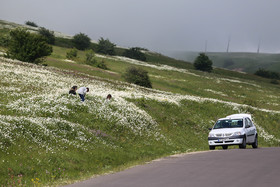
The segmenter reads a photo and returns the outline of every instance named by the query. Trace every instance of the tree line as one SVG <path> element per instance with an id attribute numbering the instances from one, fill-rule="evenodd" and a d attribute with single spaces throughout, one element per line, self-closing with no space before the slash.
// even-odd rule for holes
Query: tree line
<path id="1" fill-rule="evenodd" d="M 9 35 L 4 35 L 0 36 L 0 46 L 7 47 L 8 49 L 8 57 L 20 60 L 33 63 L 37 63 L 41 62 L 44 57 L 49 56 L 52 51 L 51 45 L 59 45 L 61 41 L 67 45 L 66 47 L 81 50 L 92 50 L 97 53 L 108 55 L 116 55 L 116 44 L 112 43 L 109 39 L 100 38 L 97 45 L 93 45 L 90 38 L 84 33 L 79 33 L 73 36 L 72 40 L 63 40 L 63 38 L 56 38 L 53 31 L 51 31 L 43 27 L 40 27 L 35 23 L 31 21 L 26 21 L 25 24 L 29 26 L 39 28 L 37 33 L 31 33 L 27 31 L 27 29 L 22 28 L 18 28 L 14 30 L 10 31 Z M 146 57 L 141 48 L 137 47 L 133 47 L 125 50 L 121 55 L 138 60 L 146 61 Z"/>
<path id="2" fill-rule="evenodd" d="M 7 55 L 10 58 L 14 58 L 22 61 L 34 63 L 39 63 L 43 61 L 45 57 L 51 55 L 52 51 L 52 45 L 56 45 L 56 38 L 53 31 L 51 31 L 43 27 L 39 27 L 38 32 L 39 33 L 32 33 L 22 28 L 11 30 L 8 37 L 0 37 L 0 45 L 8 48 Z M 73 37 L 68 45 L 71 49 L 67 52 L 66 58 L 71 59 L 76 59 L 78 50 L 86 51 L 86 58 L 84 62 L 89 65 L 104 69 L 108 69 L 104 60 L 98 61 L 94 58 L 95 52 L 107 55 L 116 55 L 116 44 L 112 43 L 109 39 L 100 38 L 97 45 L 93 47 L 90 37 L 83 33 L 78 33 Z M 125 81 L 150 88 L 152 87 L 148 74 L 148 72 L 140 68 L 131 67 L 126 70 L 124 75 Z M 204 71 L 210 73 L 213 69 L 213 64 L 209 57 L 204 53 L 200 53 L 196 58 L 193 65 L 196 70 Z M 138 60 L 145 61 L 147 60 L 144 52 L 142 52 L 147 50 L 145 49 L 137 47 L 133 47 L 125 50 L 122 54 L 122 56 Z M 268 71 L 260 68 L 255 74 L 256 75 L 272 79 L 280 79 L 279 73 Z M 38 27 L 36 23 L 28 21 L 25 24 L 34 27 Z"/>

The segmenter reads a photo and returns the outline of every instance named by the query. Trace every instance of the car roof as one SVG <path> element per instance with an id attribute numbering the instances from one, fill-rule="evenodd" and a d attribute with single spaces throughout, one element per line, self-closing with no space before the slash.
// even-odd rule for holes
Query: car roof
<path id="1" fill-rule="evenodd" d="M 231 118 L 230 118 L 224 117 L 226 118 L 221 118 L 217 120 L 226 120 L 239 119 L 243 119 L 243 117 Z"/>
<path id="2" fill-rule="evenodd" d="M 252 114 L 247 114 L 241 113 L 239 114 L 233 114 L 226 117 L 227 118 L 232 118 L 230 119 L 235 118 L 246 118 L 246 117 L 252 120 L 251 115 Z"/>
<path id="3" fill-rule="evenodd" d="M 218 120 L 222 120 L 235 119 L 242 119 L 247 117 L 251 119 L 252 121 L 251 115 L 249 114 L 233 114 L 228 116 L 224 117 L 226 118 L 221 118 Z"/>

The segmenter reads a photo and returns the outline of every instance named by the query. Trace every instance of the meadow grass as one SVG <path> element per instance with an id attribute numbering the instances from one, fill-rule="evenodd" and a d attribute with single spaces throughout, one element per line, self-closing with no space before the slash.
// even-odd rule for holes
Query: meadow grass
<path id="1" fill-rule="evenodd" d="M 174 87 L 169 80 L 173 78 L 190 80 L 201 86 L 199 82 L 206 76 L 208 81 L 207 86 L 210 84 L 214 75 L 210 75 L 198 72 L 197 76 L 170 71 L 162 71 L 155 69 L 151 69 L 151 73 L 159 77 L 159 82 L 153 84 L 164 87 L 171 92 L 165 92 L 143 88 L 114 81 L 110 76 L 103 78 L 104 74 L 98 76 L 94 67 L 90 74 L 85 71 L 90 68 L 82 63 L 63 62 L 62 58 L 53 63 L 62 64 L 61 69 L 72 69 L 76 72 L 56 69 L 16 62 L 1 62 L 1 87 L 5 89 L 0 91 L 1 117 L 1 136 L 0 177 L 1 185 L 51 185 L 64 184 L 108 172 L 119 171 L 133 165 L 140 164 L 150 160 L 171 154 L 203 150 L 208 150 L 207 140 L 208 130 L 218 118 L 234 113 L 244 112 L 252 114 L 257 125 L 261 128 L 259 132 L 260 146 L 279 146 L 278 123 L 280 119 L 280 113 L 262 112 L 247 105 L 237 106 L 209 101 L 194 100 L 183 94 L 191 93 L 194 87 L 186 90 L 177 91 L 181 85 Z M 77 97 L 69 97 L 66 92 L 73 83 L 89 85 L 93 92 L 86 97 L 86 103 L 81 103 Z M 129 66 L 129 63 L 107 59 L 111 71 L 120 71 L 118 65 Z M 274 92 L 276 88 L 272 87 L 269 94 L 271 100 L 280 98 Z M 105 101 L 106 93 L 112 93 L 114 100 L 109 103 Z M 257 86 L 249 82 L 248 86 L 251 90 L 258 88 Z M 212 92 L 205 91 L 205 96 L 211 97 Z M 193 95 L 203 96 L 200 92 L 192 92 Z M 160 77 L 166 77 L 163 81 Z M 269 88 L 269 84 L 265 85 Z"/>
<path id="2" fill-rule="evenodd" d="M 190 64 L 165 57 L 159 54 L 148 53 L 148 62 L 141 62 L 117 56 L 105 56 L 98 54 L 94 57 L 98 61 L 104 60 L 109 70 L 104 70 L 85 64 L 85 51 L 78 51 L 78 57 L 70 61 L 65 59 L 68 48 L 53 46 L 53 52 L 44 63 L 47 67 L 40 65 L 35 65 L 3 58 L 0 59 L 0 166 L 0 186 L 30 186 L 67 184 L 79 180 L 89 178 L 96 175 L 123 170 L 131 166 L 144 163 L 154 159 L 173 154 L 193 151 L 208 150 L 207 138 L 209 130 L 217 119 L 235 113 L 251 113 L 258 130 L 260 146 L 279 146 L 280 140 L 279 126 L 280 116 L 280 86 L 271 84 L 267 79 L 260 78 L 253 75 L 234 72 L 222 69 L 214 69 L 214 73 L 207 73 L 194 70 Z M 148 89 L 124 82 L 123 74 L 130 65 L 140 67 L 147 71 L 152 82 L 153 89 Z M 68 91 L 73 85 L 90 87 L 90 91 L 86 96 L 86 102 L 81 103 L 79 97 L 67 95 Z M 105 99 L 109 92 L 114 98 L 109 101 Z M 120 48 L 117 53 L 123 53 Z M 233 146 L 229 148 L 238 148 Z"/>
<path id="3" fill-rule="evenodd" d="M 280 109 L 279 100 L 279 94 L 280 86 L 269 83 L 269 80 L 257 77 L 257 76 L 220 69 L 215 69 L 213 73 L 206 73 L 190 69 L 187 69 L 188 73 L 167 70 L 163 70 L 144 66 L 140 64 L 134 64 L 109 57 L 104 56 L 102 58 L 98 56 L 94 57 L 99 61 L 104 60 L 109 70 L 109 71 L 104 70 L 84 64 L 85 52 L 81 51 L 78 52 L 78 57 L 75 61 L 76 63 L 67 62 L 63 61 L 63 55 L 65 59 L 67 49 L 58 47 L 54 47 L 54 51 L 51 57 L 48 57 L 46 64 L 63 69 L 67 69 L 92 75 L 103 78 L 115 80 L 124 81 L 123 74 L 128 66 L 137 66 L 143 68 L 149 73 L 153 88 L 165 91 L 182 94 L 188 94 L 219 99 L 221 98 L 226 101 L 236 102 L 242 104 L 248 104 L 256 106 L 260 106 L 264 108 L 278 110 Z M 54 58 L 54 56 L 59 56 L 59 58 Z"/>

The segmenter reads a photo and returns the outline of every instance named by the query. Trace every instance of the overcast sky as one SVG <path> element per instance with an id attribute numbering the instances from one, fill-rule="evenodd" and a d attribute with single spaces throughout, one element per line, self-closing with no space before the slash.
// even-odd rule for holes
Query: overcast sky
<path id="1" fill-rule="evenodd" d="M 137 46 L 160 52 L 171 50 L 190 51 L 204 51 L 207 40 L 207 51 L 226 51 L 228 40 L 231 37 L 229 51 L 234 52 L 257 52 L 259 40 L 261 44 L 260 51 L 265 52 L 280 53 L 280 0 L 0 0 L 0 19 L 20 23 L 27 21 L 33 21 L 39 25 L 49 29 L 63 32 L 72 35 L 74 35 L 80 32 L 84 33 L 94 40 L 98 40 L 101 37 L 107 38 L 112 42 L 120 46 L 129 47 Z"/>

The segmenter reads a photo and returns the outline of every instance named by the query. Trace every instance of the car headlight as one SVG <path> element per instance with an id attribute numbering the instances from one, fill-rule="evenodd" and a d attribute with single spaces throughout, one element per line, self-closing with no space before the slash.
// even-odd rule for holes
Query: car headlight
<path id="1" fill-rule="evenodd" d="M 209 133 L 208 137 L 214 137 L 214 135 L 215 134 Z"/>
<path id="2" fill-rule="evenodd" d="M 235 132 L 234 131 L 233 136 L 236 136 L 241 135 L 241 132 Z"/>

